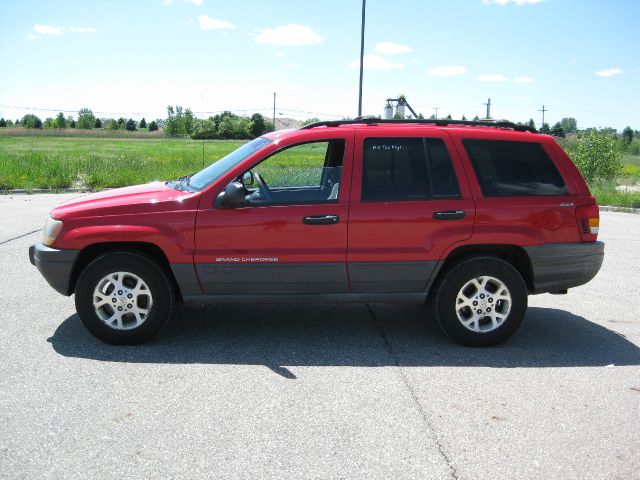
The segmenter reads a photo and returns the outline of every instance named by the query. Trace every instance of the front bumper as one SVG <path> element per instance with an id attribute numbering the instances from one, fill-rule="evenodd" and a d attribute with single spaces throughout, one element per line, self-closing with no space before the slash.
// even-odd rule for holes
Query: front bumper
<path id="1" fill-rule="evenodd" d="M 37 243 L 29 248 L 29 258 L 32 265 L 36 266 L 47 282 L 58 292 L 64 295 L 68 296 L 72 294 L 71 277 L 75 262 L 81 250 L 56 249 L 45 246 L 41 243 Z"/>
<path id="2" fill-rule="evenodd" d="M 524 247 L 530 259 L 533 273 L 534 293 L 558 292 L 587 283 L 598 273 L 602 264 L 604 255 L 604 243 L 599 241 L 587 243 L 563 243 Z"/>

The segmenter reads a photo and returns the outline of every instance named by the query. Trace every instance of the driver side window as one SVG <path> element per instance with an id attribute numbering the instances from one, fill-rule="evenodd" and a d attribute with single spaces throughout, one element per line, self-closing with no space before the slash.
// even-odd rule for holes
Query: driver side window
<path id="1" fill-rule="evenodd" d="M 340 184 L 345 146 L 344 139 L 306 143 L 295 145 L 275 153 L 251 169 L 253 183 L 247 186 L 248 194 L 246 198 L 247 204 L 256 206 L 267 205 L 325 203 L 337 202 Z"/>

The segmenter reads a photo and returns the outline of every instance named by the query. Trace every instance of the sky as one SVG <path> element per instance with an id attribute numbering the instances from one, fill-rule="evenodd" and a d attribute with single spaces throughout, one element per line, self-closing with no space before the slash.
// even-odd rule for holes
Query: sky
<path id="1" fill-rule="evenodd" d="M 326 119 L 357 116 L 361 12 L 362 0 L 269 0 L 98 0 L 88 1 L 0 0 L 0 117 L 15 119 L 32 112 L 44 119 L 61 111 L 75 115 L 81 107 L 89 107 L 100 117 L 164 118 L 168 104 L 188 106 L 198 117 L 226 110 L 248 114 L 259 112 L 271 118 L 275 91 L 277 116 Z M 485 116 L 487 98 L 491 98 L 492 118 L 541 123 L 543 104 L 546 110 L 544 121 L 552 125 L 564 117 L 576 117 L 579 127 L 640 128 L 640 27 L 640 1 L 625 0 L 367 0 L 363 115 L 381 115 L 386 99 L 403 93 L 413 108 L 427 117 L 438 109 L 438 117 Z"/>

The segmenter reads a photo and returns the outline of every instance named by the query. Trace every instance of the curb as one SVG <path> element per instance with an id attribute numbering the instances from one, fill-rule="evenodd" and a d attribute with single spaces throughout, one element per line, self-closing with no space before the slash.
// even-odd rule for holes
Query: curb
<path id="1" fill-rule="evenodd" d="M 611 212 L 620 212 L 625 213 L 640 214 L 640 208 L 627 207 L 619 206 L 599 206 L 600 211 Z"/>

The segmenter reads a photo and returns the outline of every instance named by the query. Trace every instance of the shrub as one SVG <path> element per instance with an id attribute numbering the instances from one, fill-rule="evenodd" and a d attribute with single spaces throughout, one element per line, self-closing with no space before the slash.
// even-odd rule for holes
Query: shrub
<path id="1" fill-rule="evenodd" d="M 622 168 L 621 162 L 622 154 L 616 150 L 615 146 L 616 142 L 614 137 L 604 131 L 592 130 L 578 138 L 573 147 L 569 152 L 570 156 L 583 175 L 585 179 L 589 182 L 596 180 L 612 180 L 620 173 Z"/>

